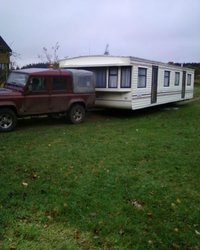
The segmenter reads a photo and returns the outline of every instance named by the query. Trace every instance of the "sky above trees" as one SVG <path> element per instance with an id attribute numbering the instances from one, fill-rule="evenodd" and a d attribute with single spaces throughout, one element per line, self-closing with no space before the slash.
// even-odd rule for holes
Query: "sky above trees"
<path id="1" fill-rule="evenodd" d="M 43 52 L 43 47 L 46 47 L 51 54 L 51 49 L 57 42 L 59 45 L 58 55 L 60 59 L 67 57 L 86 55 L 98 55 L 104 53 L 107 44 L 109 44 L 108 50 L 111 55 L 133 56 L 166 62 L 170 61 L 179 62 L 200 62 L 200 31 L 199 27 L 200 19 L 200 0 L 194 0 L 122 0 L 59 0 L 55 1 L 45 0 L 0 0 L 0 35 L 14 51 L 21 55 L 17 60 L 18 65 L 21 66 L 31 63 L 36 63 L 42 61 L 39 57 Z"/>

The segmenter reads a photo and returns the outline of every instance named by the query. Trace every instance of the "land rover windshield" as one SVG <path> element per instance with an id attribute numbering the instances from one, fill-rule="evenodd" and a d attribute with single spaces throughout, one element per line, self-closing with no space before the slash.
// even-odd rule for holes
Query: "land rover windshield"
<path id="1" fill-rule="evenodd" d="M 6 83 L 12 85 L 20 87 L 24 87 L 26 84 L 28 77 L 28 75 L 24 73 L 11 72 L 9 75 L 9 76 Z"/>

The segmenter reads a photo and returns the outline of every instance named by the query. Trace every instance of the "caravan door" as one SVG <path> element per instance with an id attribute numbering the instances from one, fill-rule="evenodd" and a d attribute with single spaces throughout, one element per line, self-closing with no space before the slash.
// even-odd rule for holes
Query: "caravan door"
<path id="1" fill-rule="evenodd" d="M 158 77 L 158 66 L 154 66 L 153 64 L 152 69 L 152 78 L 151 93 L 151 102 L 152 104 L 157 102 L 157 93 Z"/>
<path id="2" fill-rule="evenodd" d="M 182 87 L 181 98 L 185 98 L 185 94 L 186 84 L 186 71 L 183 71 L 182 83 Z"/>

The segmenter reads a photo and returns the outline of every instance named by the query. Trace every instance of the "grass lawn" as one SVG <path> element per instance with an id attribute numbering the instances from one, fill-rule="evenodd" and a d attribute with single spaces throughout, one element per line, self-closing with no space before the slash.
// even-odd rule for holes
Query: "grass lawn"
<path id="1" fill-rule="evenodd" d="M 40 250 L 113 249 L 200 249 L 200 99 L 196 101 L 176 106 L 160 107 L 133 112 L 116 111 L 114 112 L 96 111 L 88 114 L 86 122 L 77 126 L 65 124 L 60 121 L 50 121 L 46 118 L 20 121 L 14 133 L 0 133 L 0 250 Z M 198 86 L 195 96 L 199 96 L 200 90 Z"/>

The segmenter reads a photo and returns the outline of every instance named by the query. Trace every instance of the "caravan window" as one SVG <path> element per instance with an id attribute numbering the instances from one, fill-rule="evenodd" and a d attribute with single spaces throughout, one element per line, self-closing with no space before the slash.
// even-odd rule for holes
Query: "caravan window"
<path id="1" fill-rule="evenodd" d="M 170 84 L 170 71 L 164 71 L 164 87 L 168 87 Z"/>
<path id="2" fill-rule="evenodd" d="M 121 88 L 130 88 L 131 86 L 131 67 L 121 67 Z"/>
<path id="3" fill-rule="evenodd" d="M 138 70 L 138 83 L 137 87 L 140 88 L 144 88 L 146 87 L 147 77 L 147 68 L 143 68 L 139 67 Z"/>
<path id="4" fill-rule="evenodd" d="M 110 68 L 109 69 L 109 74 L 108 87 L 111 88 L 117 88 L 118 84 L 118 68 L 116 67 L 112 67 Z"/>
<path id="5" fill-rule="evenodd" d="M 191 74 L 187 74 L 187 86 L 190 86 L 191 84 Z"/>
<path id="6" fill-rule="evenodd" d="M 106 68 L 96 68 L 94 69 L 91 70 L 95 73 L 96 87 L 97 88 L 106 88 Z"/>
<path id="7" fill-rule="evenodd" d="M 175 81 L 174 85 L 177 86 L 179 86 L 180 80 L 180 72 L 175 72 Z"/>

